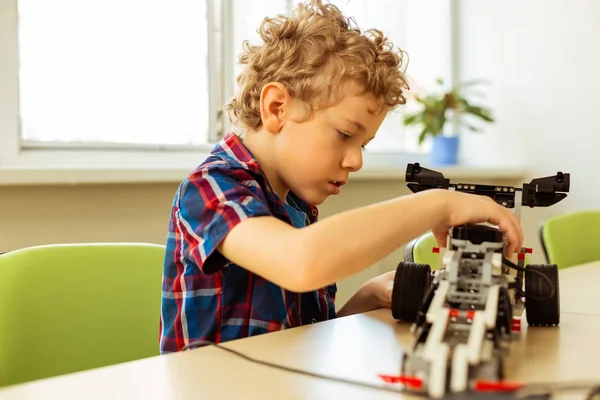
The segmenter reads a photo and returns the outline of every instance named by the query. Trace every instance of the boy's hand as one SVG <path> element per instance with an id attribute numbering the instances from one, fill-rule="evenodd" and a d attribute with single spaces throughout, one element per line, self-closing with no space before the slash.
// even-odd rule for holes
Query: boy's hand
<path id="1" fill-rule="evenodd" d="M 377 308 L 391 308 L 392 294 L 395 276 L 395 271 L 390 271 L 369 280 L 364 285 L 370 293 L 376 307 Z"/>
<path id="2" fill-rule="evenodd" d="M 358 290 L 338 312 L 337 315 L 339 317 L 366 312 L 382 308 L 391 308 L 391 301 L 393 286 L 395 275 L 395 271 L 391 271 L 378 276 L 369 280 L 362 285 Z"/>
<path id="3" fill-rule="evenodd" d="M 508 242 L 506 255 L 509 257 L 521 248 L 523 240 L 523 234 L 521 225 L 516 215 L 510 210 L 498 204 L 492 199 L 486 196 L 458 192 L 446 190 L 440 190 L 436 192 L 443 198 L 445 218 L 437 225 L 433 227 L 432 231 L 441 247 L 445 246 L 449 228 L 454 226 L 472 223 L 489 223 L 497 226 L 505 235 Z"/>

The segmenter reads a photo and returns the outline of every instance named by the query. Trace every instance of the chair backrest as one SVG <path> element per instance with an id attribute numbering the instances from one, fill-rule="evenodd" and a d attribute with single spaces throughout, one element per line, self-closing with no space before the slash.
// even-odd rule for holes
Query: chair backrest
<path id="1" fill-rule="evenodd" d="M 434 270 L 439 269 L 440 259 L 440 254 L 432 251 L 434 247 L 438 247 L 438 243 L 433 233 L 427 232 L 407 244 L 404 253 L 404 260 L 407 261 L 423 264 L 427 264 Z"/>
<path id="2" fill-rule="evenodd" d="M 159 354 L 158 336 L 160 319 L 161 285 L 164 254 L 164 246 L 138 243 L 100 243 L 94 244 L 52 245 L 27 248 L 0 255 L 0 387 L 153 356 Z"/>
<path id="3" fill-rule="evenodd" d="M 557 265 L 559 269 L 600 260 L 600 210 L 585 210 L 558 214 L 545 219 L 540 223 L 540 240 L 548 263 Z"/>

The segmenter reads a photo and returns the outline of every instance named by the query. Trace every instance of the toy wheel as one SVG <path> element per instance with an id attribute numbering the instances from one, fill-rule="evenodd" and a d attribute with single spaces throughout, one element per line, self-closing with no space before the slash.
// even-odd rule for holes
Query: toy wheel
<path id="1" fill-rule="evenodd" d="M 392 314 L 395 319 L 400 320 L 413 322 L 416 320 L 420 306 L 431 283 L 431 269 L 429 265 L 403 261 L 397 266 L 392 294 Z"/>
<path id="2" fill-rule="evenodd" d="M 560 316 L 560 302 L 558 276 L 558 270 L 557 265 L 538 264 L 540 265 L 527 265 L 525 269 L 525 283 L 526 313 L 528 324 L 532 326 L 554 326 L 559 324 Z M 548 280 L 543 277 L 547 277 L 554 287 L 554 294 L 550 299 L 551 291 Z"/>

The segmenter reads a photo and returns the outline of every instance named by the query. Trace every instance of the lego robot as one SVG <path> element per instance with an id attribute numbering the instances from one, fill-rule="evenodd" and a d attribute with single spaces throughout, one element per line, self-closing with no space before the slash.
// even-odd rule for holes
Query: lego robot
<path id="1" fill-rule="evenodd" d="M 392 314 L 395 319 L 412 322 L 411 331 L 414 336 L 413 346 L 404 355 L 401 375 L 397 381 L 403 383 L 411 390 L 426 393 L 429 397 L 438 398 L 447 394 L 487 388 L 505 390 L 503 361 L 509 350 L 509 342 L 520 338 L 522 314 L 526 306 L 527 323 L 531 326 L 555 326 L 559 324 L 559 298 L 558 269 L 556 265 L 525 265 L 525 256 L 531 249 L 522 248 L 518 255 L 518 262 L 514 263 L 505 257 L 506 242 L 501 231 L 487 223 L 452 227 L 445 250 L 440 253 L 440 268 L 432 272 L 430 265 L 404 261 L 397 266 L 392 296 Z M 559 172 L 554 176 L 535 179 L 521 188 L 475 184 L 452 184 L 441 173 L 424 168 L 417 163 L 407 165 L 406 181 L 412 192 L 438 188 L 466 192 L 490 197 L 503 206 L 514 209 L 519 218 L 521 205 L 531 207 L 545 207 L 555 204 L 565 198 L 570 186 L 570 174 Z"/>

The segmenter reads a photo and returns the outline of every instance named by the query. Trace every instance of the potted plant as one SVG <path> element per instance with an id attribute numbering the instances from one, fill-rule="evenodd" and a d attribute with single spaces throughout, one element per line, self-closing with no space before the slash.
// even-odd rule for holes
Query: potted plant
<path id="1" fill-rule="evenodd" d="M 423 96 L 417 95 L 412 96 L 419 105 L 419 110 L 413 113 L 409 113 L 403 118 L 406 126 L 415 125 L 420 127 L 420 132 L 418 140 L 420 146 L 429 135 L 433 140 L 430 156 L 430 164 L 435 166 L 446 165 L 456 165 L 458 161 L 458 149 L 459 145 L 458 134 L 455 130 L 461 125 L 472 131 L 479 131 L 479 128 L 471 124 L 464 117 L 470 115 L 488 123 L 494 122 L 491 110 L 482 106 L 472 104 L 471 100 L 467 100 L 467 90 L 482 81 L 471 81 L 458 84 L 448 90 L 427 93 Z M 439 78 L 437 82 L 439 86 L 443 87 L 443 81 Z"/>

